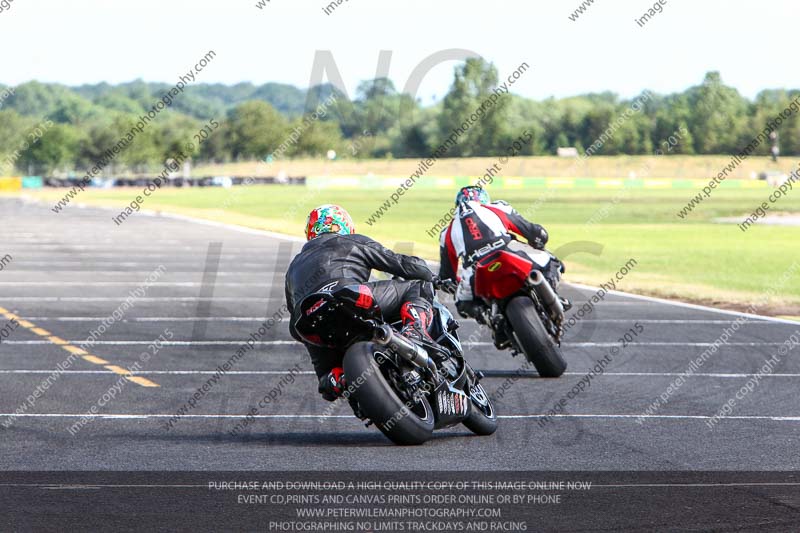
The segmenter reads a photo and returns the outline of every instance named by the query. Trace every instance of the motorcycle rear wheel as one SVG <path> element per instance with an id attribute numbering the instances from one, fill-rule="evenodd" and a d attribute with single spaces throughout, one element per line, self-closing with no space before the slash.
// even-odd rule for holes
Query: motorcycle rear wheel
<path id="1" fill-rule="evenodd" d="M 561 376 L 567 368 L 567 364 L 562 355 L 560 348 L 546 330 L 539 316 L 534 302 L 528 296 L 517 296 L 510 301 L 506 307 L 506 315 L 513 330 L 513 334 L 526 357 L 535 367 L 541 377 L 553 378 Z"/>
<path id="2" fill-rule="evenodd" d="M 430 439 L 434 428 L 434 417 L 432 408 L 425 397 L 421 397 L 418 402 L 408 407 L 384 376 L 375 358 L 380 349 L 376 344 L 368 342 L 354 344 L 347 352 L 343 360 L 344 373 L 348 386 L 353 386 L 352 396 L 357 402 L 362 413 L 370 420 L 394 443 L 400 445 L 419 445 Z"/>

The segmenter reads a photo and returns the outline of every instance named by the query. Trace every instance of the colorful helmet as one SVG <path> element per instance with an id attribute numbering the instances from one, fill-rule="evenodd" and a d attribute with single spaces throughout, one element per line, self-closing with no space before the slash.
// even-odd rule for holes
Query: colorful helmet
<path id="1" fill-rule="evenodd" d="M 474 201 L 484 204 L 490 203 L 490 198 L 487 192 L 482 188 L 478 186 L 467 186 L 461 188 L 457 194 L 456 199 L 456 205 L 460 204 L 461 202 Z"/>
<path id="2" fill-rule="evenodd" d="M 338 205 L 330 204 L 326 204 L 316 208 L 310 212 L 306 224 L 306 236 L 308 241 L 324 233 L 337 233 L 342 235 L 346 235 L 355 233 L 355 226 L 352 219 L 346 210 Z"/>

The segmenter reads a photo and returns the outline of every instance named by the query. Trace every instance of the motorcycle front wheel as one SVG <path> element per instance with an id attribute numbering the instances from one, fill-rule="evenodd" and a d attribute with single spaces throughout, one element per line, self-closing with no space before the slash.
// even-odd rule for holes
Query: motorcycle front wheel
<path id="1" fill-rule="evenodd" d="M 376 360 L 382 353 L 378 345 L 368 342 L 354 344 L 347 352 L 343 360 L 344 373 L 348 388 L 352 388 L 351 396 L 357 401 L 360 410 L 383 433 L 394 443 L 400 445 L 419 445 L 430 439 L 434 428 L 434 417 L 432 408 L 424 396 L 414 401 L 409 400 L 403 401 L 393 386 L 397 379 L 401 379 L 399 372 L 392 363 L 387 361 L 380 366 Z"/>
<path id="2" fill-rule="evenodd" d="M 471 402 L 469 415 L 463 422 L 464 426 L 477 435 L 487 436 L 493 434 L 497 430 L 498 424 L 497 415 L 493 403 L 483 387 L 480 383 L 469 386 L 466 392 Z"/>

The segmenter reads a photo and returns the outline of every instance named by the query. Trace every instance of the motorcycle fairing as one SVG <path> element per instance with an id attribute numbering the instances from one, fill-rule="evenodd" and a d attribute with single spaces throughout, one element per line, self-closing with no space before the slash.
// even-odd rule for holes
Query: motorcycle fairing
<path id="1" fill-rule="evenodd" d="M 458 355 L 463 354 L 463 348 L 457 336 L 453 334 L 455 327 L 455 320 L 452 314 L 437 298 L 433 302 L 434 318 L 428 332 L 434 340 L 438 343 L 446 346 L 455 350 Z"/>
<path id="2" fill-rule="evenodd" d="M 502 300 L 518 292 L 524 285 L 533 267 L 533 263 L 521 256 L 504 250 L 500 250 L 479 260 L 475 265 L 474 273 L 475 279 L 475 294 L 481 297 L 496 300 Z"/>

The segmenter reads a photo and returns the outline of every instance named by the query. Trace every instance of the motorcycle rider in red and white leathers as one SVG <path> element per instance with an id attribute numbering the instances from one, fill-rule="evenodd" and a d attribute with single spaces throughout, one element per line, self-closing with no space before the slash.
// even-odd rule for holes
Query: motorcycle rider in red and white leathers
<path id="1" fill-rule="evenodd" d="M 456 297 L 456 308 L 462 316 L 475 318 L 482 322 L 483 301 L 474 297 L 473 264 L 482 257 L 498 249 L 502 249 L 523 256 L 537 264 L 532 258 L 532 248 L 543 251 L 548 240 L 548 234 L 544 227 L 528 221 L 507 203 L 502 201 L 491 202 L 486 191 L 478 186 L 468 186 L 460 189 L 456 197 L 457 209 L 451 222 L 440 234 L 440 268 L 439 275 L 441 279 L 455 279 L 459 281 Z M 562 262 L 554 258 L 542 272 L 555 291 L 564 270 Z M 510 232 L 525 238 L 527 245 L 517 240 Z M 463 266 L 460 278 L 458 274 L 459 259 Z M 562 298 L 562 302 L 569 306 L 569 302 Z"/>

